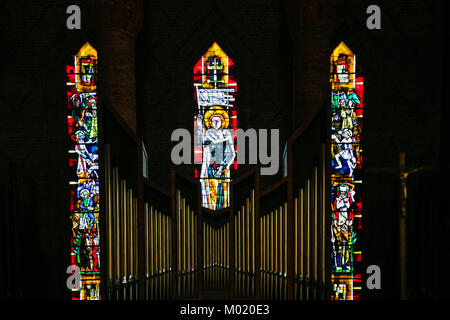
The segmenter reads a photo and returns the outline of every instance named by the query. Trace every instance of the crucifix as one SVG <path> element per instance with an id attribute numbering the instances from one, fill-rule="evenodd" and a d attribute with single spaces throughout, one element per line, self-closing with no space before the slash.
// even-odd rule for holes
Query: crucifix
<path id="1" fill-rule="evenodd" d="M 407 180 L 408 176 L 414 173 L 425 170 L 426 171 L 434 171 L 435 167 L 426 167 L 422 166 L 418 167 L 406 167 L 406 156 L 404 152 L 401 152 L 399 158 L 399 167 L 375 167 L 367 168 L 366 171 L 375 173 L 381 171 L 399 174 L 400 182 L 400 203 L 399 232 L 400 235 L 399 240 L 400 264 L 400 292 L 402 301 L 407 299 L 407 275 L 406 252 L 406 224 L 407 184 Z"/>
<path id="2" fill-rule="evenodd" d="M 400 179 L 400 190 L 401 212 L 399 224 L 400 228 L 400 277 L 401 299 L 406 301 L 407 295 L 407 286 L 406 253 L 406 214 L 407 192 L 407 178 L 409 175 L 424 169 L 423 167 L 411 168 L 406 167 L 406 163 L 405 159 L 406 157 L 403 151 L 400 155 L 399 167 Z"/>

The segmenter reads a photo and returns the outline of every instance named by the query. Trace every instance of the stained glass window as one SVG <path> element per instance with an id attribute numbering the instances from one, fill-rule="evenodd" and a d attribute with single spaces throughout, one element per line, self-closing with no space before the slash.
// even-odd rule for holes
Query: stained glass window
<path id="1" fill-rule="evenodd" d="M 97 77 L 97 51 L 87 42 L 73 58 L 73 62 L 66 67 L 67 79 L 67 107 L 68 137 L 70 146 L 69 153 L 70 181 L 70 216 L 72 223 L 71 248 L 71 264 L 79 267 L 81 275 L 81 289 L 73 289 L 72 300 L 100 300 L 99 288 L 100 284 L 100 243 L 99 216 L 99 164 L 97 122 L 97 97 L 96 93 Z"/>
<path id="2" fill-rule="evenodd" d="M 231 168 L 237 169 L 236 152 L 236 135 L 237 121 L 235 101 L 237 86 L 233 71 L 234 63 L 215 42 L 194 66 L 194 88 L 195 106 L 194 129 L 195 133 L 194 150 L 194 160 L 197 165 L 195 169 L 195 177 L 200 179 L 202 191 L 202 206 L 214 210 L 226 209 L 230 204 L 230 196 Z"/>
<path id="3" fill-rule="evenodd" d="M 361 254 L 359 247 L 359 240 L 361 228 L 362 209 L 361 188 L 362 149 L 361 145 L 363 108 L 363 78 L 356 75 L 356 57 L 342 41 L 331 55 L 330 75 L 331 89 L 331 135 L 330 139 L 331 151 L 331 201 L 332 217 L 331 234 L 332 256 L 332 284 L 333 294 L 332 299 L 339 300 L 356 300 L 360 298 L 361 282 L 361 274 L 360 270 Z"/>

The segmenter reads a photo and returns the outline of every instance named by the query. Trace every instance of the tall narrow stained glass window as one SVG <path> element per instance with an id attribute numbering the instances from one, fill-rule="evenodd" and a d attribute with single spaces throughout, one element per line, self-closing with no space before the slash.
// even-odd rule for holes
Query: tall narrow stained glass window
<path id="1" fill-rule="evenodd" d="M 81 289 L 73 289 L 72 300 L 100 300 L 100 259 L 99 200 L 99 165 L 97 123 L 97 97 L 96 93 L 97 77 L 97 51 L 87 42 L 73 58 L 73 63 L 66 67 L 67 79 L 67 102 L 68 135 L 70 146 L 69 153 L 70 181 L 70 216 L 72 223 L 71 248 L 71 263 L 80 269 L 81 279 Z"/>
<path id="2" fill-rule="evenodd" d="M 195 169 L 195 177 L 200 179 L 202 191 L 202 206 L 214 210 L 226 209 L 230 204 L 230 196 L 231 168 L 237 169 L 236 152 L 236 138 L 237 118 L 235 102 L 237 84 L 233 72 L 234 63 L 219 46 L 216 42 L 214 43 L 194 66 L 194 88 L 195 106 L 194 129 L 195 134 L 194 149 L 194 160 L 197 165 Z"/>
<path id="3" fill-rule="evenodd" d="M 363 108 L 363 78 L 356 75 L 356 57 L 342 41 L 331 55 L 330 75 L 331 89 L 331 138 L 331 201 L 332 217 L 331 221 L 332 271 L 331 280 L 333 292 L 332 300 L 356 300 L 360 298 L 361 282 L 361 252 L 359 246 L 359 240 L 361 229 L 362 208 L 361 189 L 362 149 L 361 145 Z"/>

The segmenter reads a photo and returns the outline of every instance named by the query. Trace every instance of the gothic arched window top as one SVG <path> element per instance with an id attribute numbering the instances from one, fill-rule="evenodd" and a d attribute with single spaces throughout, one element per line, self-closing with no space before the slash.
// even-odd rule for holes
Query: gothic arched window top
<path id="1" fill-rule="evenodd" d="M 330 59 L 330 73 L 331 77 L 330 80 L 332 84 L 332 89 L 334 90 L 338 88 L 342 89 L 345 88 L 354 88 L 355 82 L 356 57 L 353 53 L 347 46 L 343 41 L 334 49 Z"/>

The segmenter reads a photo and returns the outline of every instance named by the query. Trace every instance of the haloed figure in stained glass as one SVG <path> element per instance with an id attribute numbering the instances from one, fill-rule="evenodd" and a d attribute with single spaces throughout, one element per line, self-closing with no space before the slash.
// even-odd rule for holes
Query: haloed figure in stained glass
<path id="1" fill-rule="evenodd" d="M 77 173 L 78 177 L 86 178 L 90 177 L 94 178 L 98 178 L 98 154 L 91 152 L 85 143 L 85 133 L 81 130 L 75 133 L 78 143 L 75 147 L 75 150 L 78 154 L 78 160 Z M 97 149 L 95 146 L 95 150 Z"/>
<path id="2" fill-rule="evenodd" d="M 97 230 L 93 230 L 91 233 L 86 236 L 86 248 L 89 253 L 89 266 L 90 270 L 95 271 L 99 271 L 100 269 L 100 263 L 99 254 L 100 254 L 98 233 Z"/>
<path id="3" fill-rule="evenodd" d="M 203 162 L 200 176 L 203 190 L 206 190 L 207 203 L 211 204 L 215 204 L 215 210 L 217 210 L 225 208 L 225 190 L 228 186 L 228 181 L 230 177 L 229 170 L 235 157 L 234 145 L 232 136 L 228 130 L 224 129 L 228 127 L 229 117 L 226 111 L 222 108 L 218 106 L 212 106 L 205 114 L 205 120 L 201 114 L 197 116 L 197 128 L 201 131 L 197 134 L 201 136 L 203 147 Z M 203 122 L 209 128 L 203 134 Z"/>
<path id="4" fill-rule="evenodd" d="M 331 229 L 331 238 L 333 250 L 334 266 L 336 271 L 347 270 L 351 270 L 350 257 L 350 252 L 353 239 L 353 229 L 352 225 L 353 215 L 349 208 L 354 201 L 355 190 L 351 190 L 349 186 L 345 184 L 341 184 L 338 188 L 337 193 L 337 197 L 334 202 L 335 215 Z"/>
<path id="5" fill-rule="evenodd" d="M 334 169 L 342 169 L 341 157 L 346 162 L 349 170 L 349 177 L 353 177 L 353 171 L 356 166 L 356 159 L 354 155 L 353 148 L 353 143 L 356 140 L 352 136 L 352 131 L 347 128 L 342 131 L 338 131 L 342 135 L 340 140 L 336 135 L 332 135 L 332 139 L 343 149 L 338 153 L 336 154 L 335 159 L 338 165 Z"/>
<path id="6" fill-rule="evenodd" d="M 97 99 L 95 93 L 82 93 L 80 94 L 76 93 L 70 98 L 71 104 L 73 109 L 72 114 L 73 119 L 76 120 L 76 126 L 83 131 L 86 139 L 85 143 L 97 143 L 98 130 L 97 129 L 97 110 L 96 103 Z"/>
<path id="7" fill-rule="evenodd" d="M 347 96 L 346 92 L 339 95 L 339 101 L 338 106 L 341 110 L 340 114 L 342 121 L 341 126 L 341 130 L 346 129 L 354 130 L 352 129 L 359 124 L 356 115 L 355 109 L 360 103 L 360 102 L 355 92 L 352 92 Z"/>
<path id="8" fill-rule="evenodd" d="M 83 214 L 82 221 L 83 229 L 87 228 L 92 231 L 93 225 L 95 221 L 94 210 L 98 210 L 98 200 L 99 190 L 98 182 L 93 180 L 93 181 L 84 184 L 78 187 L 79 208 Z"/>

